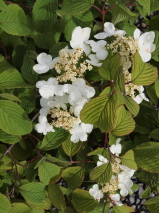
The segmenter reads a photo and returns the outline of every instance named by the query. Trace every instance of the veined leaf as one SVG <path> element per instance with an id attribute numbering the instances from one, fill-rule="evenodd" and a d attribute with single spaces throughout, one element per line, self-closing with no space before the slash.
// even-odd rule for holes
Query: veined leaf
<path id="1" fill-rule="evenodd" d="M 151 187 L 149 185 L 145 190 L 145 191 L 140 194 L 140 197 L 145 198 L 149 198 L 151 193 Z"/>
<path id="2" fill-rule="evenodd" d="M 10 213 L 11 207 L 11 206 L 10 202 L 6 196 L 0 193 L 0 213 Z"/>
<path id="3" fill-rule="evenodd" d="M 126 206 L 125 205 L 119 206 L 115 205 L 113 208 L 113 212 L 111 213 L 130 213 L 134 212 L 134 209 L 132 207 Z"/>
<path id="4" fill-rule="evenodd" d="M 52 184 L 48 186 L 48 193 L 51 203 L 58 209 L 64 211 L 66 208 L 65 200 L 62 192 L 59 186 L 55 184 Z"/>
<path id="5" fill-rule="evenodd" d="M 117 101 L 117 97 L 114 93 L 113 95 L 102 95 L 98 97 L 93 99 L 88 103 L 85 106 L 81 113 L 81 120 L 85 123 L 93 124 L 94 125 L 98 127 L 103 132 L 110 132 L 112 129 L 114 124 L 115 118 L 116 107 Z"/>
<path id="6" fill-rule="evenodd" d="M 7 144 L 13 144 L 19 142 L 21 140 L 21 136 L 15 136 L 8 134 L 5 132 L 1 130 L 0 131 L 0 141 L 1 141 Z"/>
<path id="7" fill-rule="evenodd" d="M 17 96 L 7 93 L 2 93 L 1 92 L 0 97 L 6 99 L 13 101 L 21 102 L 21 101 Z"/>
<path id="8" fill-rule="evenodd" d="M 133 150 L 131 150 L 127 151 L 122 157 L 121 155 L 121 160 L 123 164 L 132 169 L 137 170 L 137 166 L 135 161 L 134 158 L 134 154 Z"/>
<path id="9" fill-rule="evenodd" d="M 3 10 L 0 14 L 0 26 L 3 30 L 9 34 L 21 36 L 25 36 L 30 34 L 30 31 L 28 27 L 27 18 L 22 8 L 20 7 L 16 4 L 11 4 L 9 5 L 8 5 L 6 10 Z"/>
<path id="10" fill-rule="evenodd" d="M 29 88 L 34 86 L 27 84 L 26 84 L 21 75 L 16 69 L 9 69 L 0 74 L 0 88 L 3 89 L 21 88 Z"/>
<path id="11" fill-rule="evenodd" d="M 65 141 L 69 134 L 69 132 L 61 128 L 57 128 L 55 132 L 51 132 L 47 133 L 48 134 L 44 137 L 42 142 L 38 144 L 38 148 L 44 150 L 50 150 L 58 147 Z"/>
<path id="12" fill-rule="evenodd" d="M 70 0 L 72 1 L 68 0 L 64 0 L 63 5 L 62 3 L 62 8 L 63 9 L 59 10 L 56 11 L 58 15 L 76 15 L 80 13 L 84 12 L 90 8 L 94 3 L 94 0 Z"/>
<path id="13" fill-rule="evenodd" d="M 72 194 L 72 199 L 73 205 L 75 208 L 76 209 L 81 213 L 87 212 L 91 212 L 98 204 L 98 201 L 95 200 L 93 196 L 90 195 L 88 191 L 80 189 L 75 189 Z"/>
<path id="14" fill-rule="evenodd" d="M 82 167 L 70 167 L 68 168 L 67 168 L 63 171 L 62 176 L 62 178 L 66 181 L 68 188 L 72 189 L 72 190 L 80 186 L 84 178 L 84 168 Z"/>
<path id="15" fill-rule="evenodd" d="M 158 98 L 159 98 L 159 78 L 157 78 L 155 82 L 155 91 Z"/>
<path id="16" fill-rule="evenodd" d="M 159 144 L 154 142 L 146 142 L 148 143 L 143 143 L 138 146 L 134 149 L 135 161 L 137 163 L 138 167 L 142 168 L 142 169 L 147 171 L 149 172 L 158 173 L 159 171 Z"/>
<path id="17" fill-rule="evenodd" d="M 135 127 L 135 123 L 133 119 L 131 114 L 123 107 L 125 106 L 120 106 L 116 111 L 116 118 L 112 133 L 115 135 L 120 136 L 128 134 L 133 131 Z"/>
<path id="18" fill-rule="evenodd" d="M 124 97 L 125 105 L 129 111 L 131 113 L 135 116 L 138 114 L 139 110 L 139 104 L 137 104 L 131 97 L 124 95 L 126 96 L 122 96 Z"/>
<path id="19" fill-rule="evenodd" d="M 157 68 L 147 63 L 144 63 L 141 58 L 139 54 L 140 53 L 136 53 L 133 61 L 132 70 L 132 83 L 138 85 L 149 85 L 153 83 L 156 79 L 158 75 L 158 73 Z"/>
<path id="20" fill-rule="evenodd" d="M 62 145 L 62 147 L 64 151 L 68 156 L 72 156 L 76 154 L 80 149 L 83 143 L 79 141 L 78 143 L 74 143 L 71 141 L 70 140 L 70 136 Z"/>
<path id="21" fill-rule="evenodd" d="M 19 189 L 19 190 L 21 194 L 26 200 L 28 202 L 34 204 L 40 204 L 45 198 L 45 190 L 44 192 L 45 185 L 41 183 L 35 182 L 31 182 L 33 183 L 29 183 L 22 185 Z"/>
<path id="22" fill-rule="evenodd" d="M 5 100 L 0 100 L 0 128 L 4 131 L 9 134 L 16 135 L 23 135 L 27 134 L 31 132 L 32 128 L 31 122 L 29 120 L 27 115 L 23 109 L 17 104 L 11 101 Z"/>
<path id="23" fill-rule="evenodd" d="M 21 212 L 26 213 L 27 213 L 31 212 L 31 208 L 24 203 L 16 202 L 17 203 L 12 203 L 12 207 L 11 212 L 14 213 L 23 213 Z"/>
<path id="24" fill-rule="evenodd" d="M 97 167 L 91 171 L 90 176 L 90 180 L 92 181 L 96 181 L 98 183 L 107 183 L 109 182 L 111 177 L 112 177 L 112 169 L 110 163 L 106 163 L 102 165 Z"/>
<path id="25" fill-rule="evenodd" d="M 144 206 L 145 204 L 148 209 L 150 211 L 154 213 L 158 213 L 159 205 L 159 196 L 157 196 L 155 197 L 150 199 L 144 203 Z"/>
<path id="26" fill-rule="evenodd" d="M 136 0 L 147 12 L 149 16 L 150 14 L 150 10 L 151 0 Z"/>
<path id="27" fill-rule="evenodd" d="M 62 168 L 52 163 L 46 162 L 48 161 L 43 161 L 39 166 L 38 171 L 39 177 L 41 182 L 42 182 L 46 185 L 48 185 L 51 178 L 60 174 L 61 169 Z"/>

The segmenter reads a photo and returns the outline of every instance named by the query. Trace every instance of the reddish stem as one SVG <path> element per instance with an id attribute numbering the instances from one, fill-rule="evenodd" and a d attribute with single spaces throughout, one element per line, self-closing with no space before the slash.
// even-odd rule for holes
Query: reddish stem
<path id="1" fill-rule="evenodd" d="M 39 143 L 40 141 L 37 137 L 32 134 L 29 134 L 29 136 L 34 137 L 32 138 L 36 139 Z"/>

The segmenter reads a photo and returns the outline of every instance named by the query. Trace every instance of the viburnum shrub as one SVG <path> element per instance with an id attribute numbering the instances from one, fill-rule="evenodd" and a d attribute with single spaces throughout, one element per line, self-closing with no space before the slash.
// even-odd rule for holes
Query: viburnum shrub
<path id="1" fill-rule="evenodd" d="M 132 195 L 140 186 L 132 181 L 132 177 L 146 184 L 146 189 L 139 196 L 148 200 L 144 204 L 151 212 L 158 213 L 159 205 L 159 105 L 159 80 L 158 76 L 159 58 L 159 28 L 158 24 L 159 18 L 156 11 L 159 11 L 159 0 L 109 0 L 105 1 L 83 0 L 67 0 L 59 1 L 55 0 L 17 1 L 6 1 L 0 0 L 0 38 L 2 54 L 0 58 L 0 185 L 0 212 L 7 213 L 41 213 L 45 212 L 60 213 L 96 213 L 100 212 L 125 213 L 135 212 L 134 208 L 126 204 L 124 200 L 125 196 Z M 153 191 L 157 196 L 150 198 Z"/>

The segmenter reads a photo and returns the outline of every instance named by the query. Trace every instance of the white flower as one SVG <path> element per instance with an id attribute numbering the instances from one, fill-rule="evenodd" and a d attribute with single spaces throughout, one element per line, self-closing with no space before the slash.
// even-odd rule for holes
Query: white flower
<path id="1" fill-rule="evenodd" d="M 89 61 L 87 58 L 86 62 L 93 65 L 94 66 L 100 67 L 102 64 L 103 63 L 99 63 L 98 64 L 99 60 L 96 56 L 95 54 L 91 54 L 88 56 L 90 59 Z"/>
<path id="2" fill-rule="evenodd" d="M 100 191 L 102 190 L 99 190 L 98 184 L 93 185 L 93 188 L 89 189 L 89 191 L 90 195 L 94 197 L 95 200 L 98 200 L 98 203 L 102 197 L 103 199 L 104 194 Z"/>
<path id="3" fill-rule="evenodd" d="M 120 165 L 121 170 L 125 171 L 121 173 L 125 175 L 128 177 L 132 177 L 134 174 L 135 170 L 132 169 L 124 165 Z"/>
<path id="4" fill-rule="evenodd" d="M 71 140 L 73 143 L 77 143 L 79 140 L 82 141 L 86 141 L 88 136 L 86 133 L 90 133 L 92 131 L 93 127 L 93 125 L 89 124 L 81 123 L 77 123 L 73 125 L 71 130 L 70 131 L 71 135 L 72 133 Z"/>
<path id="5" fill-rule="evenodd" d="M 42 97 L 46 99 L 47 99 L 52 96 L 55 95 L 63 96 L 63 94 L 64 94 L 62 89 L 63 87 L 63 85 L 58 85 L 58 80 L 57 82 L 56 78 L 51 78 L 53 77 L 49 78 L 47 81 L 41 80 L 43 81 L 39 81 L 36 83 L 36 87 L 39 88 L 39 92 Z"/>
<path id="6" fill-rule="evenodd" d="M 144 88 L 143 86 L 140 86 L 138 90 L 139 92 L 139 94 L 134 98 L 133 99 L 136 103 L 140 104 L 143 100 L 148 101 L 150 100 L 147 98 L 146 97 L 144 93 L 143 94 Z"/>
<path id="7" fill-rule="evenodd" d="M 99 161 L 97 163 L 97 167 L 104 164 L 110 162 L 105 158 L 103 157 L 105 156 L 103 156 L 99 154 L 98 153 Z"/>
<path id="8" fill-rule="evenodd" d="M 134 39 L 136 39 L 138 43 L 138 45 L 139 53 L 143 61 L 144 62 L 148 62 L 151 58 L 151 53 L 155 50 L 156 46 L 157 45 L 153 44 L 155 37 L 155 33 L 153 31 L 147 32 L 141 35 L 141 31 L 138 29 L 137 28 L 134 32 Z"/>
<path id="9" fill-rule="evenodd" d="M 52 126 L 48 123 L 47 118 L 44 116 L 40 115 L 39 118 L 39 123 L 35 125 L 35 130 L 39 133 L 43 133 L 45 136 L 47 133 L 48 132 L 55 132 L 55 131 Z"/>
<path id="10" fill-rule="evenodd" d="M 45 73 L 49 71 L 49 70 L 53 68 L 53 64 L 58 61 L 59 58 L 56 58 L 52 60 L 52 56 L 45 53 L 42 53 L 37 56 L 37 62 L 39 63 L 33 66 L 34 71 L 38 73 L 39 74 Z"/>
<path id="11" fill-rule="evenodd" d="M 111 201 L 112 199 L 114 201 L 116 205 L 121 206 L 123 205 L 121 201 L 120 200 L 120 195 L 118 194 L 110 194 Z"/>
<path id="12" fill-rule="evenodd" d="M 126 33 L 125 31 L 121 30 L 115 30 L 115 28 L 113 24 L 109 22 L 105 22 L 104 27 L 104 32 L 99 33 L 93 37 L 97 38 L 95 39 L 104 39 L 113 35 L 125 35 Z"/>
<path id="13" fill-rule="evenodd" d="M 65 110 L 67 110 L 67 105 L 66 105 L 68 102 L 68 94 L 64 94 L 63 96 L 55 96 L 54 95 L 53 100 L 48 101 L 47 105 L 51 108 L 58 107 L 59 106 Z"/>
<path id="14" fill-rule="evenodd" d="M 104 49 L 106 45 L 107 42 L 103 40 L 100 40 L 96 42 L 94 40 L 90 40 L 85 43 L 90 44 L 91 48 L 92 46 L 92 51 L 96 53 L 96 57 L 100 60 L 105 60 L 108 55 L 108 51 L 105 49 Z"/>
<path id="15" fill-rule="evenodd" d="M 41 98 L 40 100 L 40 104 L 42 108 L 41 108 L 39 112 L 40 112 L 40 115 L 47 116 L 47 112 L 50 107 L 48 106 L 48 102 L 53 100 L 53 97 L 51 97 L 48 99 Z"/>
<path id="16" fill-rule="evenodd" d="M 68 99 L 70 104 L 72 105 L 76 105 L 81 99 L 86 98 L 90 98 L 94 96 L 95 95 L 95 91 L 93 87 L 89 86 L 87 86 L 84 80 L 85 79 L 79 78 L 77 78 L 76 81 L 71 84 L 67 84 L 63 85 L 63 90 L 64 92 L 69 94 L 69 98 Z"/>
<path id="17" fill-rule="evenodd" d="M 119 137 L 116 141 L 116 145 L 112 145 L 110 148 L 110 151 L 114 154 L 120 154 L 121 152 L 121 144 L 120 143 L 121 139 Z"/>
<path id="18" fill-rule="evenodd" d="M 86 40 L 87 42 L 90 36 L 91 29 L 88 27 L 82 28 L 79 26 L 78 26 L 76 27 L 75 28 L 72 33 L 72 37 L 70 43 L 71 47 L 75 49 L 78 48 L 82 48 L 83 50 L 86 54 L 87 56 L 90 52 L 90 46 L 87 44 L 85 44 Z"/>
<path id="19" fill-rule="evenodd" d="M 75 116 L 79 117 L 80 115 L 80 113 L 84 106 L 89 100 L 90 99 L 83 98 L 81 99 L 79 99 L 81 100 L 77 102 L 76 105 L 72 105 L 70 108 L 73 112 Z"/>

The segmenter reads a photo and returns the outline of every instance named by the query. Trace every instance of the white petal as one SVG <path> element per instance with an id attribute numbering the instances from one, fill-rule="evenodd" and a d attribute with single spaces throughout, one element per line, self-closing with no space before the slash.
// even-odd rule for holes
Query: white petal
<path id="1" fill-rule="evenodd" d="M 123 30 L 119 30 L 115 31 L 114 35 L 121 35 L 122 36 L 126 34 L 127 33 Z"/>
<path id="2" fill-rule="evenodd" d="M 124 187 L 120 190 L 120 194 L 123 196 L 127 196 L 128 194 L 128 190 Z"/>
<path id="3" fill-rule="evenodd" d="M 134 98 L 133 99 L 134 101 L 139 104 L 142 102 L 143 98 L 139 95 L 138 95 Z"/>
<path id="4" fill-rule="evenodd" d="M 108 51 L 104 49 L 99 49 L 96 54 L 96 57 L 100 60 L 105 60 L 108 55 Z"/>
<path id="5" fill-rule="evenodd" d="M 120 201 L 120 195 L 118 194 L 112 194 L 114 195 L 110 195 L 110 198 L 115 201 L 115 202 Z"/>
<path id="6" fill-rule="evenodd" d="M 47 99 L 52 96 L 54 95 L 54 86 L 49 85 L 45 85 L 41 87 L 40 86 L 39 91 L 40 95 L 44 98 Z"/>
<path id="7" fill-rule="evenodd" d="M 42 53 L 38 55 L 37 58 L 38 63 L 44 65 L 50 65 L 52 62 L 52 56 L 45 53 Z"/>
<path id="8" fill-rule="evenodd" d="M 48 72 L 49 71 L 49 67 L 47 65 L 37 64 L 33 66 L 34 71 L 38 73 L 38 74 L 42 74 Z"/>
<path id="9" fill-rule="evenodd" d="M 98 67 L 99 67 L 103 64 L 102 63 L 98 63 L 99 61 L 99 60 L 96 56 L 95 54 L 90 54 L 88 57 L 92 60 L 86 60 L 86 62 Z"/>
<path id="10" fill-rule="evenodd" d="M 81 127 L 84 132 L 90 133 L 92 131 L 93 127 L 93 126 L 94 125 L 90 124 L 81 123 Z"/>
<path id="11" fill-rule="evenodd" d="M 90 53 L 91 51 L 91 50 L 90 46 L 87 44 L 83 43 L 83 45 L 81 47 L 85 53 L 87 57 Z"/>
<path id="12" fill-rule="evenodd" d="M 38 81 L 36 84 L 36 87 L 39 88 L 42 86 L 47 84 L 47 82 L 43 80 L 42 81 Z"/>
<path id="13" fill-rule="evenodd" d="M 140 50 L 139 53 L 143 61 L 144 62 L 148 62 L 151 58 L 151 53 L 147 52 L 144 50 Z"/>
<path id="14" fill-rule="evenodd" d="M 110 148 L 110 150 L 114 155 L 116 151 L 116 146 L 114 145 L 113 144 Z"/>
<path id="15" fill-rule="evenodd" d="M 113 24 L 110 22 L 105 22 L 104 25 L 104 31 L 107 33 L 109 33 L 109 36 L 114 35 L 115 28 Z"/>
<path id="16" fill-rule="evenodd" d="M 135 28 L 134 35 L 134 39 L 139 40 L 140 34 L 141 36 L 141 31 L 137 28 L 136 30 Z"/>
<path id="17" fill-rule="evenodd" d="M 93 40 L 90 40 L 84 43 L 90 44 L 91 48 L 92 46 L 92 50 L 93 52 L 97 52 L 97 51 L 99 48 L 99 44 Z"/>
<path id="18" fill-rule="evenodd" d="M 104 39 L 109 36 L 107 33 L 103 32 L 99 33 L 94 36 L 96 39 Z"/>

